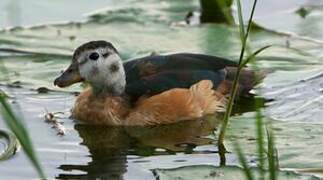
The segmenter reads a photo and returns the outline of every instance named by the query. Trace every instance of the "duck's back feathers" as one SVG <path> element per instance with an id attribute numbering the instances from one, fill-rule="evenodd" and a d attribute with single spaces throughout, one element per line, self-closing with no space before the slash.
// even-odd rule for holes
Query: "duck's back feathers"
<path id="1" fill-rule="evenodd" d="M 144 77 L 156 74 L 164 71 L 195 70 L 204 70 L 217 71 L 222 69 L 226 67 L 237 67 L 237 63 L 220 57 L 200 54 L 178 53 L 179 54 L 161 55 L 149 56 L 141 58 L 130 60 L 125 62 L 124 65 L 127 77 L 127 82 L 131 83 L 132 82 Z"/>
<path id="2" fill-rule="evenodd" d="M 211 80 L 216 88 L 225 78 L 225 74 L 226 74 L 224 70 L 215 71 L 205 70 L 170 70 L 164 71 L 148 76 L 142 78 L 132 82 L 127 83 L 126 89 L 126 93 L 132 96 L 139 97 L 143 95 L 153 95 L 175 88 L 188 88 L 194 84 L 202 80 L 206 79 Z"/>
<path id="3" fill-rule="evenodd" d="M 188 88 L 194 84 L 202 80 L 211 80 L 216 89 L 223 81 L 226 81 L 228 86 L 233 81 L 237 68 L 237 63 L 223 58 L 208 55 L 198 54 L 181 53 L 179 54 L 149 56 L 142 58 L 126 61 L 124 64 L 127 80 L 126 93 L 135 99 L 143 95 L 153 95 L 175 88 Z M 252 70 L 244 69 L 243 68 L 239 83 L 239 92 L 243 95 L 248 93 L 256 83 L 255 74 Z M 226 87 L 230 89 L 231 85 Z"/>

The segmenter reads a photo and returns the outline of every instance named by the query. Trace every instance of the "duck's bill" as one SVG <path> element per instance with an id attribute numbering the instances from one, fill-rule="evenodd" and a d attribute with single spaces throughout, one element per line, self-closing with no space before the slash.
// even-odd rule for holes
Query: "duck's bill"
<path id="1" fill-rule="evenodd" d="M 62 88 L 65 87 L 69 86 L 76 83 L 83 81 L 83 80 L 80 75 L 79 71 L 76 64 L 71 64 L 59 77 L 55 79 L 54 84 Z"/>

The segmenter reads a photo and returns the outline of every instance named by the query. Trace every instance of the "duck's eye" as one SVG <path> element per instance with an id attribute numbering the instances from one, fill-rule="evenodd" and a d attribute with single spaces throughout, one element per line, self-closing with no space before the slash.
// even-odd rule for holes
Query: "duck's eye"
<path id="1" fill-rule="evenodd" d="M 94 60 L 94 61 L 98 59 L 99 58 L 99 54 L 96 52 L 94 52 L 89 55 L 89 59 Z"/>
<path id="2" fill-rule="evenodd" d="M 110 53 L 106 53 L 101 55 L 104 57 L 105 59 L 109 54 Z"/>

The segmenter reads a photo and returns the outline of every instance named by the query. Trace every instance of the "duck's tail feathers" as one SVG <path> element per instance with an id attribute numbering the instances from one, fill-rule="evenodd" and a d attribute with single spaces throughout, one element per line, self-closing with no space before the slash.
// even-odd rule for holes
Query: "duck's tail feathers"
<path id="1" fill-rule="evenodd" d="M 202 80 L 195 84 L 190 87 L 190 91 L 193 98 L 193 101 L 198 103 L 203 113 L 203 115 L 215 113 L 216 112 L 225 111 L 227 102 L 227 98 L 222 94 L 213 89 L 213 85 L 212 81 L 208 80 Z"/>
<path id="2" fill-rule="evenodd" d="M 255 86 L 262 82 L 262 81 L 268 73 L 270 73 L 271 72 L 267 70 L 263 70 L 256 73 L 256 72 L 252 70 L 247 68 L 243 68 L 240 73 L 240 75 L 238 87 L 238 95 L 246 96 L 250 95 L 249 93 L 252 88 L 253 90 L 254 86 Z M 237 73 L 237 68 L 235 67 L 227 67 L 226 69 L 227 73 L 226 80 L 232 86 L 235 74 Z"/>

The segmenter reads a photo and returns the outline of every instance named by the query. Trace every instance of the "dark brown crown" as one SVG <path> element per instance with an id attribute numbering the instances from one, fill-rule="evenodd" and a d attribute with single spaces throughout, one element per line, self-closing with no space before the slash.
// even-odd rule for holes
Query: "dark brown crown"
<path id="1" fill-rule="evenodd" d="M 82 52 L 83 53 L 85 51 L 89 50 L 93 50 L 99 48 L 108 48 L 116 52 L 117 54 L 118 52 L 114 46 L 109 42 L 102 40 L 98 40 L 100 41 L 91 41 L 84 44 L 83 44 L 77 48 L 74 52 L 73 57 L 73 61 L 76 61 Z"/>

